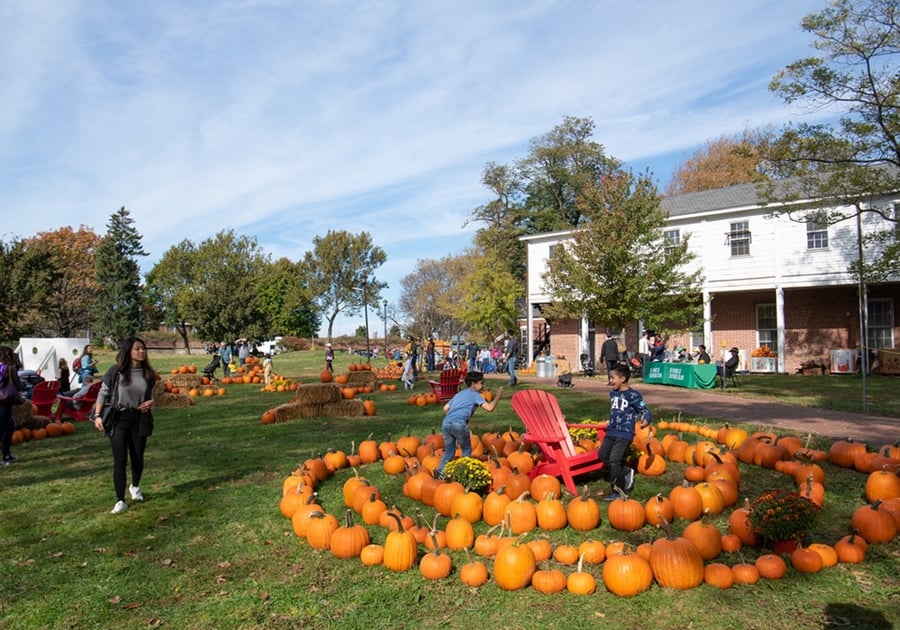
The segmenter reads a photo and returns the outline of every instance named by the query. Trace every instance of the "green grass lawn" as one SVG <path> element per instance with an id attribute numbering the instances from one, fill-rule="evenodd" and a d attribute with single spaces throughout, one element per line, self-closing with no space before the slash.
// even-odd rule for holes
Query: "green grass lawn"
<path id="1" fill-rule="evenodd" d="M 543 595 L 530 589 L 507 593 L 491 582 L 477 590 L 462 586 L 455 571 L 446 581 L 428 582 L 415 571 L 397 574 L 312 550 L 292 533 L 290 522 L 278 513 L 283 479 L 306 459 L 330 448 L 346 450 L 370 434 L 381 440 L 410 431 L 421 436 L 441 426 L 440 407 L 408 407 L 406 392 L 376 393 L 377 416 L 354 419 L 303 419 L 262 427 L 261 412 L 289 399 L 291 394 L 261 393 L 256 385 L 229 386 L 225 397 L 199 398 L 195 407 L 156 410 L 156 432 L 149 442 L 143 488 L 146 501 L 117 516 L 107 514 L 114 502 L 108 440 L 83 422 L 74 435 L 18 445 L 19 463 L 0 470 L 0 535 L 5 553 L 0 569 L 0 627 L 5 628 L 430 628 L 467 625 L 503 628 L 567 628 L 575 626 L 631 628 L 886 628 L 900 626 L 900 541 L 870 547 L 865 565 L 832 567 L 812 576 L 789 571 L 786 578 L 722 591 L 705 586 L 678 592 L 656 586 L 636 597 L 623 600 L 604 591 L 599 567 L 591 567 L 600 589 L 592 596 Z M 863 475 L 824 464 L 829 494 L 813 538 L 833 543 L 846 531 L 852 511 L 862 504 Z M 317 352 L 277 355 L 275 371 L 311 383 L 322 366 L 321 354 Z M 387 498 L 412 513 L 419 506 L 430 521 L 434 512 L 401 496 L 402 478 L 388 478 L 377 464 L 360 469 Z M 742 495 L 752 497 L 769 488 L 790 486 L 788 479 L 777 472 L 742 465 Z M 573 418 L 598 417 L 598 398 L 575 390 L 557 391 L 564 411 Z M 505 400 L 492 415 L 479 410 L 471 422 L 474 432 L 522 427 Z M 683 467 L 671 463 L 664 477 L 639 479 L 634 495 L 643 501 L 680 483 Z M 340 488 L 351 472 L 345 469 L 318 488 L 324 507 L 336 515 L 344 514 Z M 649 528 L 628 535 L 610 528 L 605 522 L 587 536 L 604 541 L 627 540 L 635 544 L 660 535 Z M 207 355 L 151 358 L 163 373 L 183 362 L 206 366 Z M 549 535 L 552 542 L 580 542 L 586 535 L 567 528 Z M 753 560 L 760 551 L 753 549 L 720 557 L 727 564 Z M 606 484 L 596 480 L 589 485 L 593 493 L 606 492 Z M 336 370 L 345 370 L 350 357 L 337 356 Z M 384 530 L 372 527 L 373 540 L 384 542 Z M 729 509 L 715 520 L 724 529 Z M 102 355 L 101 369 L 110 364 L 111 355 Z M 465 557 L 454 552 L 454 565 L 461 565 Z M 700 419 L 717 427 L 716 419 Z"/>

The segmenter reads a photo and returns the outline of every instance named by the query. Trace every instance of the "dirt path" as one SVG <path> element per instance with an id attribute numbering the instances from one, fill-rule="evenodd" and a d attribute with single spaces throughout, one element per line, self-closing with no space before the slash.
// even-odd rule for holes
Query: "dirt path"
<path id="1" fill-rule="evenodd" d="M 864 442 L 873 448 L 900 440 L 900 419 L 839 411 L 834 411 L 778 402 L 742 398 L 732 393 L 719 390 L 694 390 L 671 386 L 643 384 L 638 378 L 634 385 L 653 409 L 659 408 L 719 419 L 725 422 L 746 423 L 789 430 L 799 435 L 811 433 L 832 439 L 843 439 L 850 437 Z M 583 379 L 577 377 L 574 382 L 578 391 L 585 391 L 606 397 L 609 390 L 604 378 Z M 526 386 L 530 383 L 553 384 L 554 379 L 522 377 L 519 387 Z"/>

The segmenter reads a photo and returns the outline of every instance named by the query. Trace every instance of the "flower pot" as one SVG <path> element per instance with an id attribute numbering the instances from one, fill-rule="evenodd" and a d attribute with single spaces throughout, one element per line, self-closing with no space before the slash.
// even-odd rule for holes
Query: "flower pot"
<path id="1" fill-rule="evenodd" d="M 798 547 L 798 539 L 789 539 L 787 540 L 773 540 L 769 541 L 769 545 L 776 554 L 790 554 Z"/>

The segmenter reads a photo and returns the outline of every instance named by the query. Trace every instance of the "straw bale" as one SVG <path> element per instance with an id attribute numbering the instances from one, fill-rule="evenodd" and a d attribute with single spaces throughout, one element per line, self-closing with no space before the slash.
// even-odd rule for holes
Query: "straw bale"
<path id="1" fill-rule="evenodd" d="M 154 407 L 161 408 L 182 408 L 190 406 L 192 403 L 190 397 L 186 394 L 177 394 L 162 392 L 158 394 L 154 392 L 153 399 L 154 403 Z"/>
<path id="2" fill-rule="evenodd" d="M 324 405 L 322 408 L 322 415 L 328 417 L 333 417 L 350 418 L 363 416 L 364 412 L 363 401 L 356 399 L 351 399 L 347 400 L 342 400 Z"/>
<path id="3" fill-rule="evenodd" d="M 357 371 L 348 373 L 348 381 L 347 385 L 354 387 L 374 386 L 376 379 L 376 374 L 372 371 Z"/>
<path id="4" fill-rule="evenodd" d="M 275 422 L 278 423 L 294 419 L 302 416 L 302 405 L 296 402 L 290 402 L 278 406 L 274 409 L 275 415 Z"/>
<path id="5" fill-rule="evenodd" d="M 13 418 L 17 427 L 25 426 L 31 429 L 31 425 L 33 416 L 33 410 L 31 402 L 27 400 L 25 404 L 12 406 L 12 412 Z"/>
<path id="6" fill-rule="evenodd" d="M 177 374 L 173 375 L 169 375 L 168 378 L 172 385 L 181 389 L 186 390 L 199 387 L 201 384 L 202 375 L 196 374 Z"/>
<path id="7" fill-rule="evenodd" d="M 315 383 L 311 384 L 306 384 L 296 390 L 293 400 L 303 405 L 321 405 L 336 402 L 341 399 L 340 386 L 332 383 Z"/>

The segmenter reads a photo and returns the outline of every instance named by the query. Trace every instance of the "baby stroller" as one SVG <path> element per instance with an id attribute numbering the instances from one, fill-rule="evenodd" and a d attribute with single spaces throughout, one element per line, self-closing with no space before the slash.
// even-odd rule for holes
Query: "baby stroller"
<path id="1" fill-rule="evenodd" d="M 215 371 L 220 367 L 221 358 L 219 354 L 214 354 L 212 360 L 203 370 L 203 374 L 212 381 L 212 380 L 216 380 Z"/>
<path id="2" fill-rule="evenodd" d="M 595 374 L 595 369 L 593 363 L 590 359 L 589 354 L 584 353 L 580 355 L 581 368 L 583 376 L 588 377 L 593 377 Z"/>
<path id="3" fill-rule="evenodd" d="M 628 359 L 628 365 L 630 372 L 632 376 L 642 376 L 643 372 L 643 365 L 639 358 L 633 356 Z"/>

